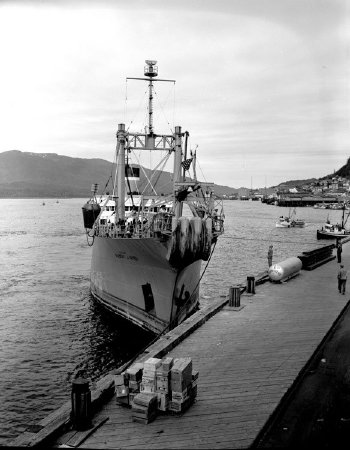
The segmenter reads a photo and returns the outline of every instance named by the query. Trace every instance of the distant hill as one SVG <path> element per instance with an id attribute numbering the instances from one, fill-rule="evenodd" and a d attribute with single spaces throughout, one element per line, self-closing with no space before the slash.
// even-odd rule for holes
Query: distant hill
<path id="1" fill-rule="evenodd" d="M 281 183 L 277 186 L 275 187 L 284 186 L 295 187 L 307 184 L 318 181 L 318 180 L 322 180 L 331 178 L 335 176 L 338 176 L 350 179 L 350 157 L 349 157 L 345 165 L 343 166 L 338 170 L 331 174 L 318 178 L 314 178 L 303 180 L 292 180 Z"/>
<path id="2" fill-rule="evenodd" d="M 108 181 L 107 190 L 111 191 L 112 186 L 110 177 L 114 168 L 111 162 L 101 159 L 91 159 L 75 158 L 58 155 L 54 153 L 32 153 L 13 150 L 0 153 L 0 198 L 19 198 L 36 197 L 40 198 L 80 197 L 84 198 L 89 197 L 91 185 L 96 182 L 100 185 L 99 194 L 103 191 Z M 166 195 L 170 193 L 172 189 L 171 173 L 165 172 L 158 172 L 154 178 L 156 181 L 155 186 L 157 193 Z M 146 168 L 141 168 L 139 188 L 141 192 L 147 186 L 151 171 Z M 238 189 L 225 186 L 214 185 L 214 191 L 218 195 L 238 193 Z"/>
<path id="3" fill-rule="evenodd" d="M 281 187 L 288 187 L 293 188 L 291 187 L 296 187 L 312 183 L 313 182 L 317 181 L 317 179 L 315 178 L 310 178 L 312 179 L 298 180 L 291 180 L 278 184 L 280 185 L 275 186 L 276 188 Z"/>
<path id="4" fill-rule="evenodd" d="M 328 178 L 337 175 L 341 177 L 350 178 L 350 159 L 349 157 L 345 165 L 343 166 L 337 171 L 333 174 L 325 178 Z"/>

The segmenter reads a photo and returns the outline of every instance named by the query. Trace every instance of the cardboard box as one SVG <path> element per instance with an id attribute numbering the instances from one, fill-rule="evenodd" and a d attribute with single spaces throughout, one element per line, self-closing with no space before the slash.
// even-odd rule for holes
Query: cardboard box
<path id="1" fill-rule="evenodd" d="M 141 383 L 140 386 L 140 392 L 143 393 L 154 393 L 156 392 L 156 388 L 154 384 L 145 384 Z"/>
<path id="2" fill-rule="evenodd" d="M 171 393 L 171 397 L 172 401 L 183 402 L 189 397 L 188 391 L 188 387 L 181 392 L 172 391 Z"/>
<path id="3" fill-rule="evenodd" d="M 127 397 L 129 394 L 129 388 L 127 386 L 123 385 L 119 386 L 116 386 L 115 388 L 115 392 L 117 397 Z"/>
<path id="4" fill-rule="evenodd" d="M 169 372 L 173 364 L 173 358 L 171 357 L 166 357 L 162 359 L 161 370 L 164 372 Z"/>
<path id="5" fill-rule="evenodd" d="M 156 377 L 156 381 L 159 382 L 169 383 L 169 379 L 168 375 L 161 375 L 157 373 Z"/>
<path id="6" fill-rule="evenodd" d="M 158 398 L 156 394 L 152 393 L 139 393 L 134 397 L 133 402 L 134 404 L 144 406 L 150 407 L 155 406 L 156 409 L 157 407 Z"/>
<path id="7" fill-rule="evenodd" d="M 157 393 L 158 401 L 158 409 L 162 411 L 166 411 L 168 409 L 169 403 L 169 395 L 166 393 Z"/>
<path id="8" fill-rule="evenodd" d="M 155 372 L 158 367 L 160 367 L 162 360 L 157 358 L 149 358 L 149 359 L 145 361 L 143 366 L 144 370 L 149 371 Z"/>
<path id="9" fill-rule="evenodd" d="M 135 395 L 137 395 L 137 393 L 133 393 L 129 392 L 129 404 L 132 406 Z"/>
<path id="10" fill-rule="evenodd" d="M 134 364 L 126 370 L 127 375 L 128 373 L 129 380 L 134 381 L 141 381 L 143 373 L 143 364 L 141 363 L 136 363 Z"/>
<path id="11" fill-rule="evenodd" d="M 138 415 L 139 417 L 143 417 L 147 418 L 152 412 L 155 408 L 152 408 L 150 412 L 149 407 L 140 405 L 138 405 L 133 402 L 132 407 L 132 414 L 134 415 Z"/>
<path id="12" fill-rule="evenodd" d="M 168 410 L 170 411 L 177 412 L 181 412 L 181 403 L 170 401 L 169 403 Z"/>
<path id="13" fill-rule="evenodd" d="M 130 380 L 128 384 L 129 389 L 129 393 L 135 393 L 140 392 L 140 382 L 132 381 Z"/>
<path id="14" fill-rule="evenodd" d="M 156 371 L 148 370 L 144 370 L 143 373 L 142 378 L 151 378 L 155 379 L 156 375 Z"/>
<path id="15" fill-rule="evenodd" d="M 179 358 L 175 359 L 172 367 L 170 371 L 170 375 L 171 381 L 185 381 L 187 386 L 192 380 L 192 359 L 188 357 L 186 358 Z"/>
<path id="16" fill-rule="evenodd" d="M 179 392 L 183 392 L 190 384 L 191 386 L 191 381 L 185 380 L 180 381 L 171 379 L 170 383 L 170 387 L 171 391 Z"/>
<path id="17" fill-rule="evenodd" d="M 155 376 L 154 378 L 143 377 L 142 380 L 141 384 L 150 386 L 154 386 L 155 388 L 156 384 L 156 380 Z"/>
<path id="18" fill-rule="evenodd" d="M 176 414 L 182 413 L 186 411 L 193 403 L 193 400 L 190 396 L 188 399 L 183 402 L 180 403 L 175 401 L 170 401 L 169 404 L 168 411 L 173 413 Z"/>
<path id="19" fill-rule="evenodd" d="M 168 379 L 164 380 L 159 380 L 157 377 L 156 382 L 156 391 L 160 391 L 169 392 L 170 388 L 170 384 Z"/>
<path id="20" fill-rule="evenodd" d="M 119 374 L 114 376 L 114 380 L 115 386 L 120 386 L 125 385 L 125 381 L 124 376 L 123 374 Z"/>

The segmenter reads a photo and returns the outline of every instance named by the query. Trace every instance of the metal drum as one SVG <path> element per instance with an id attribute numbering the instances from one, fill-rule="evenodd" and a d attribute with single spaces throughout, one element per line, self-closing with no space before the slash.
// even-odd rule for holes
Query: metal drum
<path id="1" fill-rule="evenodd" d="M 272 265 L 269 269 L 268 273 L 270 280 L 276 282 L 283 281 L 296 275 L 300 272 L 302 268 L 302 264 L 301 260 L 297 257 L 292 257 L 280 262 Z"/>

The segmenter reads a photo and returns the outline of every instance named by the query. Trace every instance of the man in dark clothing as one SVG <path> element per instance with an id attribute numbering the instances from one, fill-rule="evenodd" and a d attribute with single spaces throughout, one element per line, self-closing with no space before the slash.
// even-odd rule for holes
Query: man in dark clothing
<path id="1" fill-rule="evenodd" d="M 346 284 L 347 278 L 347 272 L 344 268 L 344 265 L 340 265 L 340 269 L 338 273 L 338 288 L 339 292 L 343 295 L 345 295 Z"/>
<path id="2" fill-rule="evenodd" d="M 337 245 L 337 253 L 338 263 L 341 263 L 342 246 L 341 241 L 340 240 L 339 242 L 338 240 Z"/>
<path id="3" fill-rule="evenodd" d="M 272 264 L 273 254 L 273 245 L 271 245 L 269 246 L 268 255 L 268 265 L 270 268 Z"/>

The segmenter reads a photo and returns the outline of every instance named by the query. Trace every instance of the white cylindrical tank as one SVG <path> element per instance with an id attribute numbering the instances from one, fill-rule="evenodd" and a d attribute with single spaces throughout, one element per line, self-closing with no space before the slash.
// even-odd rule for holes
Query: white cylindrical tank
<path id="1" fill-rule="evenodd" d="M 268 274 L 271 281 L 283 281 L 288 278 L 289 278 L 298 274 L 302 268 L 302 261 L 297 257 L 292 257 L 273 265 L 269 269 Z"/>

